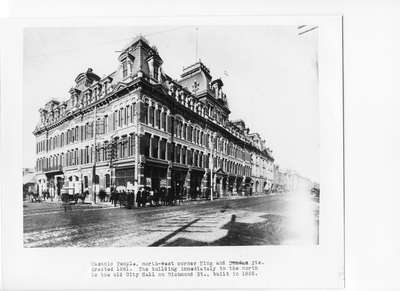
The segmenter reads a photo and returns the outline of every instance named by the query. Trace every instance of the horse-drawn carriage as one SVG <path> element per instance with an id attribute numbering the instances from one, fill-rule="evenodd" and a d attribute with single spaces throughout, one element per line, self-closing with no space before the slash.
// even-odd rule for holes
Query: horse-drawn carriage
<path id="1" fill-rule="evenodd" d="M 42 202 L 42 200 L 38 192 L 30 192 L 29 194 L 29 198 L 31 202 Z"/>
<path id="2" fill-rule="evenodd" d="M 79 199 L 82 203 L 84 203 L 86 197 L 89 193 L 89 191 L 87 189 L 80 193 L 73 187 L 63 187 L 61 190 L 61 201 L 64 203 L 70 203 L 72 202 L 76 204 L 77 204 Z"/>

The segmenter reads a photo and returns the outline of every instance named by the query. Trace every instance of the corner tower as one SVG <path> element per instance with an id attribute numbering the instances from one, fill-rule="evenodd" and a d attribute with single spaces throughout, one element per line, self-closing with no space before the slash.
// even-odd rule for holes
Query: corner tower
<path id="1" fill-rule="evenodd" d="M 124 79 L 128 77 L 132 77 L 133 78 L 137 76 L 141 77 L 146 76 L 155 81 L 160 81 L 162 76 L 161 69 L 163 62 L 155 46 L 150 46 L 149 42 L 142 36 L 138 36 L 126 47 L 122 51 L 118 59 L 120 63 L 120 68 L 118 71 L 121 75 L 121 79 Z"/>

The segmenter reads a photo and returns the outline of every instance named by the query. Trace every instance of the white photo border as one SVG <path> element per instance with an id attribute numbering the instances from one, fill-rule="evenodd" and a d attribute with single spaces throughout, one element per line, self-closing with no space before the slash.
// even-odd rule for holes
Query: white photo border
<path id="1" fill-rule="evenodd" d="M 1 63 L 2 93 L 1 119 L 2 181 L 2 228 L 3 282 L 6 289 L 113 289 L 125 289 L 130 288 L 145 289 L 210 288 L 338 288 L 344 287 L 344 242 L 343 109 L 342 16 L 224 16 L 212 17 L 197 17 L 86 18 L 28 20 L 11 20 L 2 23 L 3 51 Z M 23 216 L 21 188 L 22 182 L 22 134 L 23 34 L 24 28 L 37 27 L 85 27 L 133 25 L 216 25 L 300 25 L 305 23 L 319 26 L 319 51 L 320 149 L 320 184 L 321 190 L 319 236 L 319 246 L 241 246 L 229 247 L 119 248 L 53 248 L 31 249 L 23 247 Z M 231 260 L 263 260 L 265 264 L 260 276 L 236 279 L 223 277 L 210 279 L 192 278 L 136 279 L 99 279 L 90 277 L 90 261 L 123 260 L 147 260 L 152 258 L 159 260 L 212 259 Z"/>

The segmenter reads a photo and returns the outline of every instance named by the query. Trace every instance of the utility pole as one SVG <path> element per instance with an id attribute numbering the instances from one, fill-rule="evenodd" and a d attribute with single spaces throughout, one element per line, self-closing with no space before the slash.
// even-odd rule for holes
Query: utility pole
<path id="1" fill-rule="evenodd" d="M 136 107 L 135 110 L 134 120 L 135 126 L 135 161 L 134 178 L 135 187 L 135 191 L 134 193 L 136 198 L 139 190 L 139 172 L 138 174 L 139 166 L 139 121 L 139 117 L 138 115 L 141 109 L 140 106 L 141 102 L 137 102 L 136 105 L 140 109 L 138 111 Z M 135 198 L 133 203 L 135 204 Z"/>
<path id="2" fill-rule="evenodd" d="M 96 166 L 97 152 L 96 137 L 97 131 L 96 133 L 97 121 L 97 117 L 96 112 L 97 114 L 97 106 L 95 106 L 93 115 L 94 115 L 93 119 L 94 119 L 93 127 L 94 143 L 94 156 L 93 160 L 92 179 L 92 190 L 93 200 L 93 204 L 96 204 L 96 190 L 95 186 L 96 180 Z"/>

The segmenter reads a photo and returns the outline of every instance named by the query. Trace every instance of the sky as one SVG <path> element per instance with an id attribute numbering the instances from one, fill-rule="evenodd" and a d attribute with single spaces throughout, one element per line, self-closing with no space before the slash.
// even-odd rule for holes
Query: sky
<path id="1" fill-rule="evenodd" d="M 258 132 L 266 140 L 267 146 L 271 148 L 276 162 L 281 168 L 294 170 L 315 181 L 319 181 L 319 141 L 318 78 L 318 29 L 299 36 L 295 26 L 197 26 L 171 26 L 163 27 L 155 26 L 125 27 L 29 28 L 24 31 L 23 124 L 23 167 L 35 167 L 35 139 L 32 133 L 39 120 L 39 109 L 50 99 L 66 100 L 77 75 L 90 67 L 101 77 L 109 74 L 117 68 L 119 51 L 123 48 L 135 37 L 140 34 L 144 35 L 152 45 L 156 46 L 163 61 L 163 71 L 172 77 L 178 79 L 184 67 L 192 64 L 199 58 L 210 70 L 213 78 L 222 78 L 231 114 L 230 119 L 243 119 L 252 132 Z"/>

